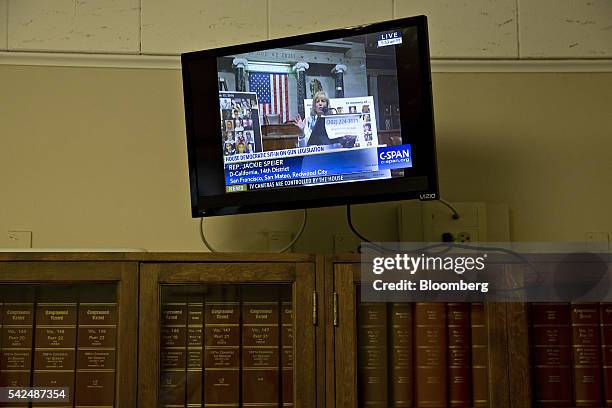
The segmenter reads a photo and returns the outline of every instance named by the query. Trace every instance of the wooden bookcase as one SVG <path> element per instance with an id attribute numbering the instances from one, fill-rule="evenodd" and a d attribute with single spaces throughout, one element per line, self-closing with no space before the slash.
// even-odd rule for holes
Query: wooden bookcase
<path id="1" fill-rule="evenodd" d="M 325 308 L 326 320 L 326 342 L 327 346 L 326 363 L 326 407 L 356 408 L 364 406 L 359 376 L 360 335 L 359 330 L 359 312 L 360 258 L 352 256 L 332 256 L 324 258 L 325 296 L 328 301 Z M 487 351 L 486 358 L 486 389 L 488 402 L 480 406 L 501 407 L 524 407 L 531 406 L 529 376 L 525 377 L 528 355 L 525 351 L 527 339 L 524 322 L 524 305 L 508 303 L 488 303 L 483 305 L 484 314 Z M 387 377 L 380 386 L 388 392 L 386 401 L 367 406 L 419 406 L 415 404 L 396 405 L 392 398 L 391 379 L 392 366 L 391 355 L 388 353 L 386 364 L 377 359 Z M 412 358 L 412 378 L 415 383 L 419 372 L 415 365 L 415 354 Z M 416 306 L 412 305 L 412 319 L 415 319 Z M 392 305 L 383 305 L 390 312 Z M 416 399 L 413 385 L 412 399 Z M 416 350 L 413 337 L 412 349 Z M 386 323 L 391 324 L 391 316 Z M 394 348 L 388 345 L 387 350 Z M 392 333 L 388 330 L 386 336 Z"/>
<path id="2" fill-rule="evenodd" d="M 261 377 L 277 397 L 271 406 L 358 408 L 364 406 L 360 379 L 365 345 L 360 343 L 368 334 L 361 330 L 364 307 L 359 301 L 360 258 L 356 256 L 323 256 L 291 254 L 97 253 L 0 253 L 0 301 L 3 309 L 19 293 L 33 292 L 32 320 L 36 320 L 37 307 L 49 303 L 48 299 L 74 307 L 96 303 L 100 299 L 87 300 L 95 288 L 111 288 L 109 304 L 116 303 L 116 326 L 114 408 L 170 407 L 168 396 L 176 389 L 186 400 L 174 406 L 202 406 L 196 397 L 194 405 L 187 405 L 193 376 L 203 389 L 194 393 L 204 398 L 207 384 L 215 383 L 207 375 L 228 359 L 215 360 L 214 353 L 233 357 L 231 368 L 238 373 L 238 386 L 232 393 L 243 406 L 260 406 L 261 401 L 248 399 L 258 394 L 257 381 Z M 529 306 L 521 303 L 487 303 L 482 307 L 482 336 L 486 345 L 486 393 L 489 407 L 533 407 L 533 358 L 529 343 Z M 238 344 L 209 344 L 205 338 L 207 326 L 233 335 Z M 220 309 L 241 317 L 227 325 L 209 320 L 217 316 L 207 307 L 215 304 L 230 307 Z M 389 352 L 385 352 L 387 382 L 392 378 Z M 32 341 L 30 366 L 33 379 L 35 345 Z M 394 305 L 386 305 L 387 325 L 391 320 Z M 274 342 L 266 343 L 265 333 L 273 333 Z M 407 308 L 415 319 L 415 305 L 408 304 Z M 391 396 L 381 406 L 394 406 Z M 413 356 L 412 379 L 417 382 Z M 392 396 L 391 385 L 382 386 Z M 0 374 L 7 365 L 0 360 Z M 209 338 L 220 331 L 210 331 Z M 208 364 L 204 357 L 210 351 Z M 414 349 L 414 342 L 405 347 Z M 74 353 L 79 352 L 78 340 Z"/>
<path id="3" fill-rule="evenodd" d="M 141 264 L 139 324 L 140 328 L 138 407 L 202 406 L 202 402 L 209 404 L 241 404 L 245 406 L 261 406 L 308 407 L 323 406 L 316 400 L 322 397 L 322 391 L 317 391 L 317 355 L 323 352 L 323 336 L 316 336 L 319 320 L 315 257 L 302 255 L 188 254 L 154 254 Z M 199 320 L 195 317 L 199 312 L 204 316 Z M 186 313 L 186 319 L 179 317 Z"/>
<path id="4" fill-rule="evenodd" d="M 593 407 L 612 406 L 611 356 L 612 322 L 612 304 L 595 302 L 558 302 L 549 303 L 508 304 L 508 336 L 509 354 L 511 358 L 510 375 L 515 385 L 509 392 L 520 394 L 527 407 L 553 406 L 564 407 L 587 406 Z"/>
<path id="5" fill-rule="evenodd" d="M 4 386 L 16 384 L 23 378 L 27 385 L 54 386 L 68 386 L 72 401 L 76 399 L 75 407 L 95 405 L 122 408 L 136 407 L 138 311 L 138 262 L 128 254 L 38 253 L 0 253 L 0 290 L 2 294 L 2 363 L 0 373 Z M 74 406 L 71 402 L 31 406 Z M 104 404 L 91 399 L 104 394 Z M 54 384 L 58 381 L 72 384 Z M 15 318 L 19 313 L 23 318 Z"/>

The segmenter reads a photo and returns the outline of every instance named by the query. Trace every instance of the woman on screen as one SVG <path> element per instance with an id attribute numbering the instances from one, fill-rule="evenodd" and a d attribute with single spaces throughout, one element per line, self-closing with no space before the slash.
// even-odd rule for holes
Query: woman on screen
<path id="1" fill-rule="evenodd" d="M 329 145 L 330 141 L 326 132 L 324 121 L 323 119 L 319 120 L 322 115 L 327 113 L 329 106 L 329 99 L 324 91 L 319 91 L 314 94 L 312 108 L 308 117 L 304 121 L 299 114 L 296 117 L 294 122 L 303 132 L 303 137 L 300 137 L 298 141 L 298 146 Z"/>

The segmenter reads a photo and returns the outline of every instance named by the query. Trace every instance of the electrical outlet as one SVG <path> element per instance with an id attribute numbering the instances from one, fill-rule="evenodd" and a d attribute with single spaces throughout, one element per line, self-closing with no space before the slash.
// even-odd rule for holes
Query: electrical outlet
<path id="1" fill-rule="evenodd" d="M 460 232 L 456 235 L 455 242 L 463 243 L 467 243 L 472 242 L 471 236 L 472 237 L 471 233 L 468 231 L 463 231 L 461 232 Z"/>
<path id="2" fill-rule="evenodd" d="M 438 242 L 443 240 L 443 234 L 448 233 L 452 234 L 452 242 L 463 243 L 486 241 L 487 222 L 486 217 L 486 205 L 483 203 L 451 203 L 460 215 L 460 219 L 453 219 L 451 211 L 438 203 L 428 203 L 423 208 L 423 230 L 425 242 Z"/>
<path id="3" fill-rule="evenodd" d="M 32 248 L 32 231 L 18 230 L 8 230 L 8 236 L 9 244 L 10 248 L 21 248 L 19 249 L 28 248 Z"/>
<path id="4" fill-rule="evenodd" d="M 467 229 L 457 231 L 445 231 L 441 233 L 439 238 L 443 242 L 468 243 L 475 242 L 479 242 L 479 235 L 477 229 Z"/>
<path id="5" fill-rule="evenodd" d="M 452 211 L 440 203 L 434 201 L 424 202 L 407 201 L 400 204 L 398 214 L 400 241 L 413 242 L 483 242 L 506 242 L 510 241 L 509 222 L 509 208 L 507 204 L 488 204 L 477 202 L 450 203 L 460 215 L 460 219 L 454 219 Z"/>
<path id="6" fill-rule="evenodd" d="M 285 231 L 271 231 L 267 233 L 267 247 L 268 251 L 273 252 L 277 252 L 281 250 L 287 246 L 291 242 L 292 238 L 292 233 Z M 291 247 L 288 251 L 292 251 Z"/>

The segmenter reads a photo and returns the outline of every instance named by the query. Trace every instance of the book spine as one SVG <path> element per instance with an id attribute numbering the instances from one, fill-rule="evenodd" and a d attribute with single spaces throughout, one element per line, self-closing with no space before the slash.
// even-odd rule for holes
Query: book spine
<path id="1" fill-rule="evenodd" d="M 160 363 L 160 401 L 162 407 L 185 407 L 186 361 L 187 315 L 187 304 L 185 299 L 168 297 L 162 305 L 161 318 Z"/>
<path id="2" fill-rule="evenodd" d="M 612 303 L 601 303 L 600 308 L 601 336 L 601 346 L 603 373 L 604 395 L 605 407 L 612 407 Z"/>
<path id="3" fill-rule="evenodd" d="M 76 329 L 77 319 L 77 303 L 70 301 L 68 291 L 65 296 L 59 295 L 55 299 L 61 299 L 65 302 L 52 302 L 44 299 L 36 305 L 35 330 L 35 341 L 33 387 L 65 387 L 69 389 L 69 402 L 65 404 L 38 403 L 31 406 L 53 406 L 72 407 L 74 398 L 75 371 L 76 359 L 76 345 L 77 333 Z"/>
<path id="4" fill-rule="evenodd" d="M 574 402 L 575 406 L 590 406 L 601 407 L 602 403 L 600 361 L 599 312 L 599 305 L 590 303 L 588 304 L 572 304 L 571 309 L 571 317 L 573 352 L 572 354 L 573 362 L 574 388 Z"/>
<path id="5" fill-rule="evenodd" d="M 31 298 L 5 300 L 2 312 L 2 329 L 0 371 L 0 387 L 29 387 L 31 383 L 32 351 L 34 334 L 34 300 L 33 296 Z M 27 403 L 18 404 L 8 403 L 0 403 L 0 406 L 27 406 Z"/>
<path id="6" fill-rule="evenodd" d="M 249 301 L 245 300 L 243 304 L 243 310 L 242 345 L 243 343 L 242 359 L 243 407 L 278 407 L 279 397 L 279 302 L 269 302 Z"/>
<path id="7" fill-rule="evenodd" d="M 549 407 L 570 406 L 572 402 L 571 351 L 570 318 L 570 304 L 556 303 L 535 303 L 530 306 L 530 312 L 532 343 L 532 352 L 534 363 L 535 399 L 540 406 Z"/>
<path id="8" fill-rule="evenodd" d="M 471 343 L 472 394 L 473 406 L 476 408 L 483 408 L 489 406 L 488 356 L 488 345 L 484 305 L 481 303 L 474 303 L 470 305 Z"/>
<path id="9" fill-rule="evenodd" d="M 391 406 L 398 408 L 405 408 L 413 406 L 413 362 L 412 353 L 413 343 L 412 339 L 413 331 L 413 324 L 412 305 L 407 303 L 392 303 L 391 309 Z"/>
<path id="10" fill-rule="evenodd" d="M 204 407 L 238 407 L 240 402 L 240 305 L 238 301 L 214 302 L 205 301 L 205 312 L 204 339 L 205 343 L 204 362 Z"/>
<path id="11" fill-rule="evenodd" d="M 368 407 L 388 407 L 387 352 L 387 320 L 386 303 L 360 303 L 358 311 L 358 398 L 361 406 Z"/>
<path id="12" fill-rule="evenodd" d="M 80 302 L 78 309 L 77 350 L 75 397 L 75 408 L 93 407 L 98 408 L 113 408 L 115 399 L 116 350 L 117 346 L 117 304 L 113 302 Z"/>
<path id="13" fill-rule="evenodd" d="M 187 357 L 186 362 L 187 366 L 186 383 L 186 402 L 188 407 L 201 407 L 203 398 L 202 396 L 203 390 L 202 384 L 203 380 L 202 374 L 203 364 L 203 328 L 204 316 L 203 303 L 201 299 L 190 299 L 188 304 L 187 327 Z"/>
<path id="14" fill-rule="evenodd" d="M 448 386 L 450 407 L 467 407 L 471 406 L 471 372 L 470 368 L 469 313 L 469 304 L 465 303 L 447 303 L 447 330 L 448 352 Z"/>
<path id="15" fill-rule="evenodd" d="M 281 376 L 282 386 L 282 399 L 283 407 L 293 407 L 293 387 L 294 389 L 293 379 L 293 310 L 291 302 L 282 302 L 281 307 L 282 334 L 281 339 L 282 351 L 281 356 L 282 378 Z"/>
<path id="16" fill-rule="evenodd" d="M 416 380 L 416 407 L 447 407 L 446 356 L 446 312 L 444 303 L 415 303 L 415 344 L 416 354 L 415 358 L 416 368 L 415 376 Z"/>

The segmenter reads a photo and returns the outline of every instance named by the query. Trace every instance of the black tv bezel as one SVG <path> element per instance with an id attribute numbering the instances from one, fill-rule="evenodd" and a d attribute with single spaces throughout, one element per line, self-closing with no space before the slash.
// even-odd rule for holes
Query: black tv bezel
<path id="1" fill-rule="evenodd" d="M 181 57 L 192 213 L 192 218 L 330 206 L 411 199 L 435 199 L 439 198 L 435 137 L 427 23 L 425 15 L 406 18 L 269 40 L 185 53 Z M 413 147 L 413 168 L 405 170 L 404 177 L 377 180 L 310 186 L 302 186 L 212 195 L 201 194 L 199 181 L 202 171 L 211 172 L 206 181 L 220 190 L 221 183 L 225 191 L 225 180 L 222 151 L 221 126 L 218 118 L 219 106 L 217 75 L 217 58 L 225 56 L 360 35 L 403 28 L 413 27 L 417 29 L 422 109 L 423 120 L 420 124 L 418 145 Z M 203 95 L 197 95 L 208 100 L 207 105 L 215 108 L 206 112 L 211 134 L 205 138 L 197 138 L 194 120 L 204 120 L 193 113 L 193 103 L 191 65 L 207 63 L 207 72 L 202 74 Z M 408 125 L 402 112 L 407 112 L 402 99 L 401 68 L 398 66 L 398 91 L 400 95 L 400 118 L 402 142 L 406 143 L 410 138 L 407 134 Z"/>

